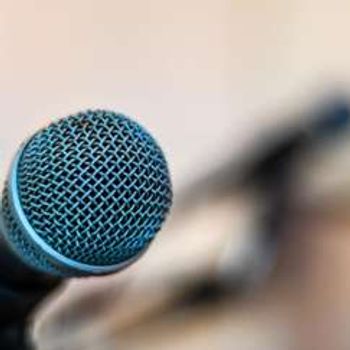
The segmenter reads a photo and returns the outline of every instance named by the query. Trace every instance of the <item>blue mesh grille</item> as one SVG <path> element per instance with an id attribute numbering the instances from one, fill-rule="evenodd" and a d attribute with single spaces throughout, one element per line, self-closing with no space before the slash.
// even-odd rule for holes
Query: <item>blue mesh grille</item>
<path id="1" fill-rule="evenodd" d="M 12 248 L 17 255 L 26 263 L 34 268 L 53 275 L 59 276 L 66 277 L 70 276 L 70 272 L 61 270 L 58 266 L 56 266 L 46 258 L 46 256 L 40 252 L 30 240 L 22 233 L 20 228 L 18 224 L 14 218 L 9 201 L 8 187 L 5 185 L 5 190 L 3 194 L 2 205 L 3 211 L 2 211 L 4 223 L 6 224 L 7 230 L 10 234 L 7 238 Z"/>
<path id="2" fill-rule="evenodd" d="M 26 146 L 18 164 L 18 186 L 21 203 L 25 214 L 37 234 L 56 251 L 73 260 L 83 263 L 102 266 L 117 264 L 132 258 L 145 249 L 152 240 L 164 221 L 170 207 L 172 197 L 170 181 L 166 162 L 162 152 L 152 137 L 140 126 L 123 115 L 97 110 L 78 114 L 59 121 L 35 135 Z"/>

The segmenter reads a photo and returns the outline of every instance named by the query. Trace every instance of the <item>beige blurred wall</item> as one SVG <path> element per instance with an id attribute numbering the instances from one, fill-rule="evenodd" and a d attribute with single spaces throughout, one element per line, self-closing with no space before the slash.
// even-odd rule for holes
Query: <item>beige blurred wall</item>
<path id="1" fill-rule="evenodd" d="M 6 168 L 11 157 L 18 144 L 26 135 L 57 116 L 91 107 L 112 108 L 134 116 L 156 134 L 168 155 L 177 188 L 227 157 L 231 153 L 237 153 L 249 143 L 260 129 L 281 122 L 284 116 L 272 113 L 283 106 L 306 100 L 315 87 L 322 87 L 330 81 L 344 81 L 345 85 L 349 83 L 350 65 L 347 35 L 350 29 L 350 2 L 338 0 L 296 0 L 292 1 L 214 0 L 134 0 L 124 1 L 114 0 L 8 1 L 0 0 L 0 86 L 1 120 L 0 145 L 2 169 Z"/>

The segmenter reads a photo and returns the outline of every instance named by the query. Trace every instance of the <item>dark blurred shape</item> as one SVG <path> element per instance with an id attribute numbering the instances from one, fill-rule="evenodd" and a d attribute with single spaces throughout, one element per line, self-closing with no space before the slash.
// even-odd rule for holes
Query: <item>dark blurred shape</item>
<path id="1" fill-rule="evenodd" d="M 234 160 L 198 182 L 189 190 L 185 200 L 185 207 L 195 205 L 197 201 L 201 201 L 204 192 L 210 198 L 226 196 L 234 196 L 239 192 L 253 189 L 255 194 L 263 204 L 257 218 L 261 256 L 268 260 L 268 264 L 272 267 L 289 224 L 292 213 L 299 205 L 294 197 L 296 174 L 300 159 L 309 151 L 328 140 L 335 140 L 350 129 L 350 106 L 349 101 L 346 97 L 339 94 L 320 102 L 308 113 L 291 128 L 283 130 L 276 130 L 258 140 L 241 162 Z M 187 302 L 193 303 L 195 298 L 198 302 L 204 302 L 222 297 L 228 292 L 223 288 L 221 280 L 213 278 L 194 286 L 192 291 L 186 296 Z M 228 277 L 227 286 L 235 295 L 239 296 L 250 287 L 251 280 L 247 276 L 234 274 Z M 267 277 L 265 271 L 258 271 L 263 277 Z M 265 263 L 255 264 L 255 268 L 260 265 L 266 267 Z M 243 270 L 243 275 L 247 270 Z"/>
<path id="2" fill-rule="evenodd" d="M 349 105 L 349 101 L 344 97 L 337 97 L 332 101 L 328 104 L 324 106 L 325 108 L 318 111 L 315 116 L 313 122 L 316 135 L 321 136 L 336 136 L 336 133 L 344 131 L 345 128 L 349 127 L 350 115 Z"/>
<path id="3" fill-rule="evenodd" d="M 325 103 L 320 103 L 311 114 L 301 118 L 303 122 L 291 130 L 278 130 L 279 134 L 274 133 L 270 135 L 266 135 L 263 139 L 258 141 L 250 155 L 245 156 L 247 160 L 243 165 L 240 171 L 240 176 L 237 178 L 231 176 L 219 186 L 231 187 L 231 190 L 235 190 L 237 185 L 254 186 L 260 186 L 269 190 L 278 191 L 283 188 L 293 172 L 294 163 L 302 153 L 306 151 L 317 143 L 329 138 L 334 138 L 338 136 L 348 128 L 350 124 L 350 106 L 347 99 L 341 97 L 337 97 Z M 231 164 L 231 174 L 234 172 Z M 222 172 L 228 174 L 228 171 Z"/>

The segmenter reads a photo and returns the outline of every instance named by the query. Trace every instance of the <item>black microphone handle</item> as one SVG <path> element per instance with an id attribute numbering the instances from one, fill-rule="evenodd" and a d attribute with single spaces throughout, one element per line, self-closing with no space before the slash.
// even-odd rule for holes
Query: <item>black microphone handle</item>
<path id="1" fill-rule="evenodd" d="M 39 303 L 43 301 L 53 290 L 61 284 L 62 280 L 33 270 L 22 262 L 10 249 L 4 240 L 2 235 L 0 235 L 0 348 L 8 350 L 22 350 L 33 349 L 27 334 L 27 326 L 30 320 L 30 316 Z"/>

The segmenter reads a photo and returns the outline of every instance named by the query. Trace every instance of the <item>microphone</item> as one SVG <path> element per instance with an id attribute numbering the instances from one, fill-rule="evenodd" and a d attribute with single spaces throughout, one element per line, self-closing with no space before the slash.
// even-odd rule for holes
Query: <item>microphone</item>
<path id="1" fill-rule="evenodd" d="M 120 271 L 134 262 L 145 253 L 168 215 L 172 202 L 172 187 L 167 163 L 163 153 L 156 141 L 143 127 L 124 115 L 104 110 L 88 110 L 55 122 L 38 132 L 22 145 L 13 163 L 5 185 L 1 206 L 1 234 L 7 248 L 2 247 L 0 262 L 4 270 L 0 273 L 1 280 L 6 281 L 6 293 L 0 292 L 0 301 L 15 284 L 19 295 L 25 285 L 26 291 L 34 283 L 51 281 L 47 290 L 51 290 L 53 285 L 62 278 L 104 275 Z M 11 267 L 18 272 L 12 275 Z M 40 297 L 31 304 L 31 309 Z M 29 312 L 28 308 L 22 315 Z"/>
<path id="2" fill-rule="evenodd" d="M 22 146 L 16 157 L 5 186 L 2 203 L 3 232 L 5 240 L 21 260 L 33 269 L 52 275 L 62 277 L 74 277 L 109 274 L 121 270 L 135 261 L 145 252 L 161 227 L 169 211 L 172 200 L 171 182 L 166 160 L 161 149 L 151 135 L 141 126 L 124 115 L 102 110 L 90 110 L 59 121 L 38 132 Z"/>

